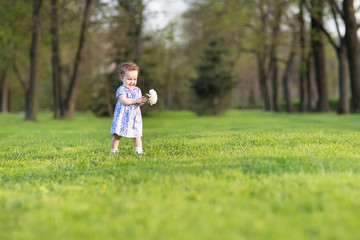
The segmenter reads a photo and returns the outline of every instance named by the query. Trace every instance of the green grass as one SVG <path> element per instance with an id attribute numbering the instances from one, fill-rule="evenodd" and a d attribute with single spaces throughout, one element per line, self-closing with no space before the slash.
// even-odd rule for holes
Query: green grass
<path id="1" fill-rule="evenodd" d="M 339 116 L 332 114 L 287 115 L 254 111 L 231 111 L 221 117 L 198 117 L 189 112 L 161 113 L 144 118 L 144 132 L 143 143 L 147 156 L 135 157 L 132 140 L 122 139 L 120 145 L 120 155 L 115 157 L 108 156 L 111 137 L 109 133 L 111 118 L 100 119 L 88 114 L 77 115 L 74 120 L 53 120 L 51 114 L 40 114 L 37 123 L 24 122 L 24 115 L 0 115 L 0 239 L 219 239 L 360 239 L 360 115 Z"/>

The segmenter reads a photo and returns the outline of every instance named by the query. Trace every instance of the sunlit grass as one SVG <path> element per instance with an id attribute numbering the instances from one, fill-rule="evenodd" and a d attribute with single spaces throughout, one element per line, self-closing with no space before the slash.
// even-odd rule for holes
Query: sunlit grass
<path id="1" fill-rule="evenodd" d="M 253 111 L 231 111 L 221 117 L 200 117 L 188 112 L 171 112 L 154 114 L 144 119 L 144 132 L 143 143 L 147 156 L 139 157 L 134 154 L 133 143 L 130 139 L 121 139 L 119 156 L 113 157 L 108 156 L 111 137 L 109 133 L 111 119 L 106 118 L 100 119 L 88 114 L 77 115 L 74 120 L 53 120 L 51 114 L 40 114 L 38 123 L 23 122 L 23 115 L 0 115 L 0 239 L 357 239 L 360 234 L 360 115 L 340 116 L 333 114 L 286 115 Z"/>

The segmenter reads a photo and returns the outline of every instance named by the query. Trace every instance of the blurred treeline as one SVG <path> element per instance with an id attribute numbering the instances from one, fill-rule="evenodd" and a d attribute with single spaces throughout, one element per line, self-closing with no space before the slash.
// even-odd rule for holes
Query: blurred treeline
<path id="1" fill-rule="evenodd" d="M 141 68 L 138 84 L 144 95 L 151 87 L 158 91 L 159 101 L 154 107 L 144 106 L 144 112 L 156 109 L 175 110 L 188 109 L 196 111 L 200 114 L 218 114 L 229 108 L 263 108 L 268 111 L 315 111 L 324 112 L 335 110 L 342 114 L 360 111 L 360 62 L 357 15 L 358 10 L 357 1 L 345 0 L 187 0 L 188 10 L 180 17 L 174 18 L 166 27 L 154 30 L 145 26 L 157 12 L 148 8 L 150 0 L 20 0 L 12 1 L 0 0 L 0 69 L 1 109 L 2 113 L 24 111 L 26 119 L 35 121 L 38 110 L 52 110 L 56 118 L 71 117 L 75 111 L 92 111 L 101 116 L 111 115 L 116 102 L 115 91 L 121 83 L 117 76 L 117 65 L 124 61 L 135 61 Z"/>

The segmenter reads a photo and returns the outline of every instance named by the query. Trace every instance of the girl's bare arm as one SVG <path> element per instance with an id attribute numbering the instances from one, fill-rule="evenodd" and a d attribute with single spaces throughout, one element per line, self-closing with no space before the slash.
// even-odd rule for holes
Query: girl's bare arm
<path id="1" fill-rule="evenodd" d="M 121 95 L 120 98 L 121 103 L 125 105 L 132 105 L 137 104 L 142 105 L 147 102 L 148 99 L 147 98 L 143 96 L 138 98 L 132 99 L 127 98 L 126 95 Z"/>

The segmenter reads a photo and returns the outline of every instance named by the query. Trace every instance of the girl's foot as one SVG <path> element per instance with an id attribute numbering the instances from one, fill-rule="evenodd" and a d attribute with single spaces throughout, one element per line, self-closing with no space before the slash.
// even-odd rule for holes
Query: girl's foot
<path id="1" fill-rule="evenodd" d="M 110 156 L 117 155 L 119 153 L 118 149 L 111 149 L 109 154 Z"/>

